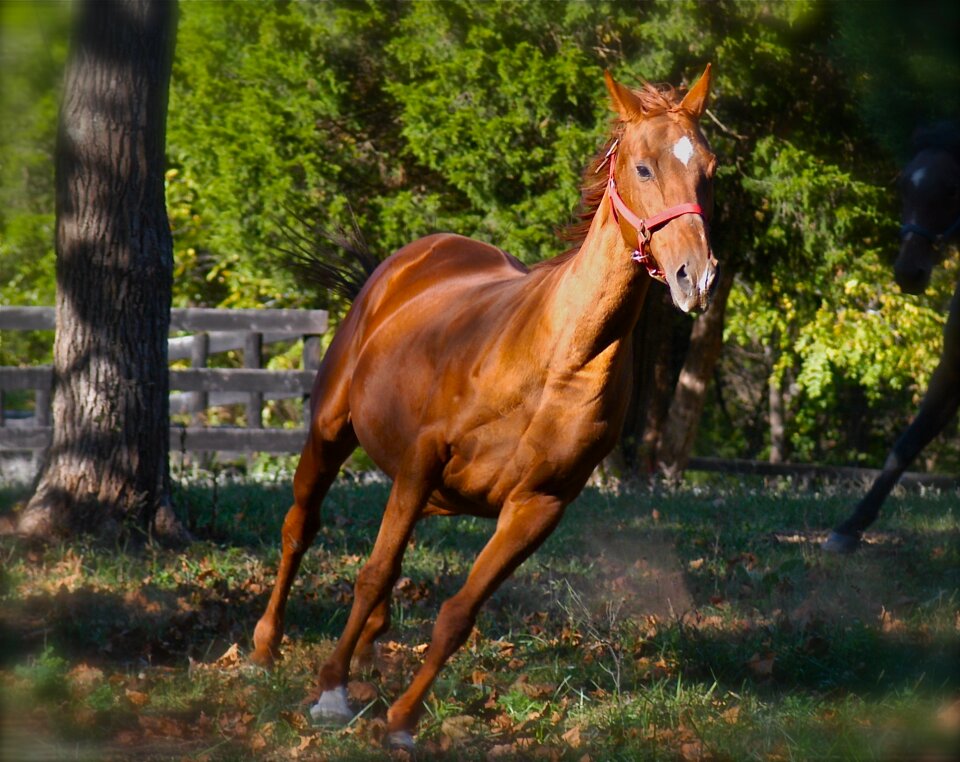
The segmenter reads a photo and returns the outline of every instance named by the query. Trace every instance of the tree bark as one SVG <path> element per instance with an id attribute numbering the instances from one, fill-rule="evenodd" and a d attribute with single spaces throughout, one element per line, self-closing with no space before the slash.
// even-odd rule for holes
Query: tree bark
<path id="1" fill-rule="evenodd" d="M 709 309 L 696 319 L 691 333 L 689 346 L 681 372 L 676 384 L 656 454 L 658 468 L 671 480 L 681 479 L 692 452 L 706 399 L 709 381 L 712 377 L 722 348 L 725 311 L 735 274 L 731 268 L 723 268 Z"/>
<path id="2" fill-rule="evenodd" d="M 84 0 L 78 7 L 60 114 L 56 153 L 56 217 L 57 291 L 53 403 L 53 437 L 34 495 L 19 521 L 21 534 L 61 537 L 87 531 L 110 537 L 150 530 L 154 523 L 170 521 L 168 445 L 169 402 L 167 347 L 172 283 L 172 243 L 164 198 L 165 119 L 176 22 L 176 3 L 168 0 Z"/>

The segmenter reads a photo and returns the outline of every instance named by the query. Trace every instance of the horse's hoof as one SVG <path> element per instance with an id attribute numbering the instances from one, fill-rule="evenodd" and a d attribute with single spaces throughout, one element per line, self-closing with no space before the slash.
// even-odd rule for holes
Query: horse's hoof
<path id="1" fill-rule="evenodd" d="M 258 667 L 266 671 L 272 670 L 276 663 L 277 657 L 269 650 L 254 650 L 247 658 L 247 662 L 251 665 Z"/>
<path id="2" fill-rule="evenodd" d="M 316 704 L 310 708 L 309 712 L 314 723 L 321 725 L 343 726 L 349 723 L 353 718 L 353 714 L 348 705 L 346 690 L 342 685 L 323 692 Z"/>
<path id="3" fill-rule="evenodd" d="M 252 659 L 248 659 L 241 663 L 239 668 L 242 675 L 250 677 L 261 677 L 270 674 L 272 670 L 272 665 L 266 666 Z"/>
<path id="4" fill-rule="evenodd" d="M 407 730 L 388 732 L 386 739 L 386 744 L 389 749 L 393 749 L 405 751 L 411 753 L 415 752 L 415 743 L 413 737 Z"/>
<path id="5" fill-rule="evenodd" d="M 832 531 L 828 538 L 821 545 L 822 550 L 832 553 L 841 554 L 850 554 L 856 551 L 859 547 L 861 542 L 859 535 L 850 535 L 841 533 L 836 531 Z"/>

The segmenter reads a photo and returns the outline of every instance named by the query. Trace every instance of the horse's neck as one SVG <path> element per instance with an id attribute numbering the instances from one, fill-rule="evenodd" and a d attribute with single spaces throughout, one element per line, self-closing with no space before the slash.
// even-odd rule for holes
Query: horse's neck
<path id="1" fill-rule="evenodd" d="M 611 216 L 609 202 L 605 199 L 597 211 L 583 244 L 578 253 L 554 271 L 549 304 L 552 331 L 557 338 L 557 347 L 573 365 L 586 364 L 605 352 L 614 344 L 628 339 L 639 316 L 650 279 L 640 271 L 624 246 L 619 228 Z"/>

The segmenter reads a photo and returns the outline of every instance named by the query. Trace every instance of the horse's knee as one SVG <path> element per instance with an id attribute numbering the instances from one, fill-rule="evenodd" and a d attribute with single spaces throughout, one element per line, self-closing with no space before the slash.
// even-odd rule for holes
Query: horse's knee
<path id="1" fill-rule="evenodd" d="M 354 588 L 355 600 L 378 600 L 383 594 L 389 583 L 390 570 L 383 568 L 381 564 L 369 560 L 358 572 Z"/>

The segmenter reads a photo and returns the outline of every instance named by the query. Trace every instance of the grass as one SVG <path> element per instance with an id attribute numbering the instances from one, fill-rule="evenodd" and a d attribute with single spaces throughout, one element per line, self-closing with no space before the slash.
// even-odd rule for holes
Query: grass
<path id="1" fill-rule="evenodd" d="M 899 494 L 891 498 L 870 544 L 850 559 L 822 555 L 816 541 L 856 500 L 851 492 L 713 481 L 683 490 L 585 491 L 548 542 L 489 600 L 467 645 L 453 658 L 434 686 L 418 734 L 418 759 L 693 760 L 947 759 L 960 747 L 960 517 L 958 493 Z M 287 486 L 231 483 L 179 485 L 180 508 L 203 538 L 185 550 L 106 548 L 83 542 L 37 549 L 3 540 L 0 585 L 0 760 L 39 757 L 81 759 L 381 759 L 385 709 L 408 683 L 426 645 L 439 603 L 458 589 L 493 524 L 472 518 L 426 520 L 416 529 L 393 600 L 393 627 L 384 639 L 374 666 L 355 675 L 350 698 L 362 715 L 343 731 L 316 730 L 305 719 L 315 675 L 344 623 L 356 572 L 371 548 L 388 486 L 340 482 L 327 499 L 323 529 L 304 562 L 291 597 L 283 662 L 270 674 L 244 669 L 242 658 L 272 583 L 278 559 L 279 528 L 290 497 Z M 0 509 L 9 509 L 23 494 L 0 489 Z"/>

